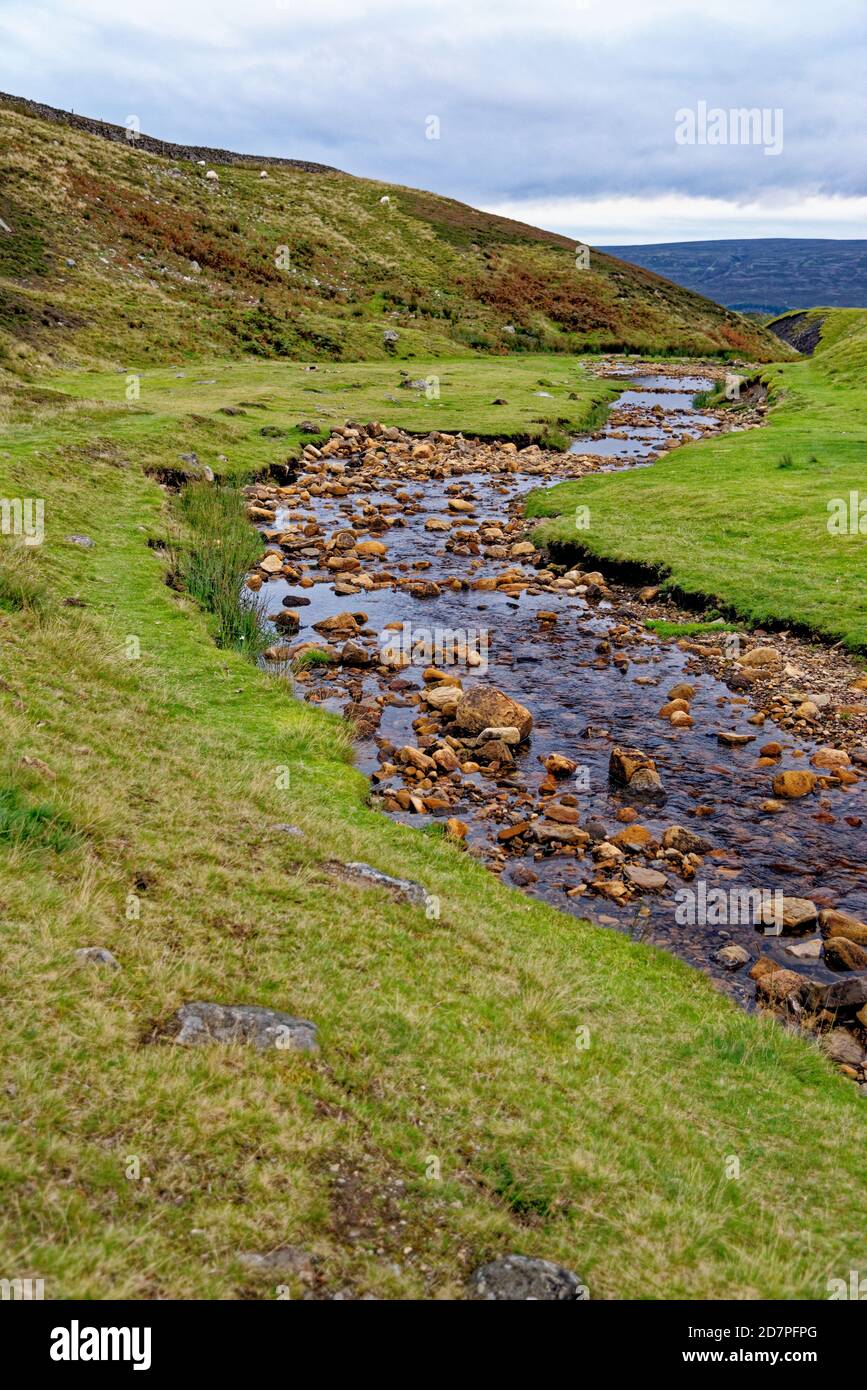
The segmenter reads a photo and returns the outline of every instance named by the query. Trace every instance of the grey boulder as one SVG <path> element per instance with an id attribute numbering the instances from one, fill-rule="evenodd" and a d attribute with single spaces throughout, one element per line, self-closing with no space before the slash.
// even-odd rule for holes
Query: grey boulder
<path id="1" fill-rule="evenodd" d="M 549 1261 L 516 1255 L 510 1255 L 480 1266 L 471 1274 L 469 1285 L 469 1298 L 478 1301 L 583 1301 L 589 1297 L 586 1287 L 574 1273 Z"/>
<path id="2" fill-rule="evenodd" d="M 270 1049 L 304 1051 L 314 1051 L 318 1049 L 316 1024 L 272 1009 L 250 1005 L 229 1006 L 202 1002 L 193 1002 L 181 1006 L 160 1031 L 159 1036 L 182 1046 L 196 1046 L 210 1044 L 243 1044 L 262 1050 Z"/>

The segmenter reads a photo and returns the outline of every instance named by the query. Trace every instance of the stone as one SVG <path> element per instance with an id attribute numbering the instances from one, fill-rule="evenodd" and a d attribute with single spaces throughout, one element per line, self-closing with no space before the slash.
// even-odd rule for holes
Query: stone
<path id="1" fill-rule="evenodd" d="M 396 757 L 398 761 L 424 772 L 436 771 L 437 766 L 432 757 L 415 747 L 408 745 L 398 750 Z"/>
<path id="2" fill-rule="evenodd" d="M 579 820 L 579 813 L 577 808 L 563 805 L 556 802 L 549 802 L 545 807 L 544 812 L 545 818 L 554 822 L 567 825 L 576 825 Z"/>
<path id="3" fill-rule="evenodd" d="M 466 839 L 469 829 L 467 823 L 455 817 L 449 817 L 446 821 L 446 831 L 449 837 L 461 841 Z"/>
<path id="4" fill-rule="evenodd" d="M 767 974 L 780 970 L 782 967 L 771 957 L 762 956 L 758 958 L 751 968 L 748 973 L 751 978 L 757 981 Z"/>
<path id="5" fill-rule="evenodd" d="M 839 768 L 849 766 L 851 759 L 846 751 L 829 747 L 822 747 L 817 750 L 810 759 L 811 765 L 818 768 L 835 770 Z"/>
<path id="6" fill-rule="evenodd" d="M 660 891 L 666 887 L 668 882 L 666 875 L 658 871 L 641 866 L 629 864 L 624 868 L 624 877 L 630 885 L 648 891 Z"/>
<path id="7" fill-rule="evenodd" d="M 867 976 L 850 976 L 827 985 L 811 981 L 805 981 L 805 1001 L 810 1008 L 817 1012 L 822 1009 L 832 1012 L 853 1013 L 867 1005 Z"/>
<path id="8" fill-rule="evenodd" d="M 282 557 L 274 552 L 269 552 L 259 563 L 259 569 L 268 574 L 275 574 L 281 571 L 284 563 Z"/>
<path id="9" fill-rule="evenodd" d="M 743 947 L 735 943 L 727 945 L 714 953 L 714 960 L 725 969 L 730 972 L 734 972 L 742 968 L 750 959 L 749 952 Z"/>
<path id="10" fill-rule="evenodd" d="M 683 682 L 679 682 L 672 687 L 667 693 L 668 699 L 670 701 L 682 700 L 688 703 L 692 700 L 696 692 L 696 687 L 689 683 Z"/>
<path id="11" fill-rule="evenodd" d="M 530 828 L 531 822 L 527 820 L 523 820 L 503 828 L 497 833 L 497 838 L 500 843 L 508 843 L 526 833 Z"/>
<path id="12" fill-rule="evenodd" d="M 478 748 L 488 741 L 495 740 L 510 745 L 518 745 L 521 741 L 520 730 L 514 724 L 500 727 L 493 726 L 482 730 L 475 740 L 465 740 L 469 746 L 473 746 L 473 742 Z"/>
<path id="13" fill-rule="evenodd" d="M 806 770 L 787 770 L 779 773 L 774 777 L 772 785 L 775 796 L 787 799 L 798 799 L 811 793 L 815 788 L 817 780 L 816 775 Z"/>
<path id="14" fill-rule="evenodd" d="M 618 746 L 612 749 L 609 762 L 609 778 L 616 783 L 627 786 L 630 790 L 645 796 L 658 796 L 663 794 L 662 784 L 653 758 L 636 748 L 622 748 Z"/>
<path id="15" fill-rule="evenodd" d="M 296 612 L 292 610 L 284 608 L 276 613 L 269 615 L 270 621 L 279 629 L 284 632 L 293 633 L 297 632 L 300 626 L 300 615 Z"/>
<path id="16" fill-rule="evenodd" d="M 453 712 L 457 707 L 462 697 L 463 693 L 459 686 L 449 685 L 443 685 L 425 691 L 423 696 L 425 703 L 437 710 Z"/>
<path id="17" fill-rule="evenodd" d="M 462 696 L 454 711 L 455 724 L 473 735 L 491 727 L 513 726 L 518 729 L 522 741 L 528 738 L 533 725 L 533 719 L 530 711 L 495 687 L 478 685 Z"/>
<path id="18" fill-rule="evenodd" d="M 422 885 L 414 881 L 391 876 L 365 863 L 356 861 L 343 864 L 335 861 L 327 866 L 332 873 L 361 887 L 376 887 L 388 891 L 398 898 L 419 906 L 427 906 L 428 894 Z"/>
<path id="19" fill-rule="evenodd" d="M 459 760 L 453 750 L 446 746 L 436 750 L 433 754 L 433 759 L 438 769 L 441 771 L 449 773 L 456 771 L 460 765 Z"/>
<path id="20" fill-rule="evenodd" d="M 835 971 L 862 971 L 867 970 L 867 949 L 843 936 L 832 936 L 825 941 L 824 952 L 824 960 L 827 967 Z"/>
<path id="21" fill-rule="evenodd" d="M 782 745 L 778 742 L 774 741 L 770 741 L 761 746 L 759 750 L 759 756 L 774 759 L 780 758 L 783 753 Z"/>
<path id="22" fill-rule="evenodd" d="M 577 770 L 577 763 L 563 754 L 553 753 L 544 759 L 543 767 L 555 777 L 566 777 L 571 775 Z"/>
<path id="23" fill-rule="evenodd" d="M 88 549 L 94 547 L 94 541 L 87 535 L 73 533 L 64 537 L 68 543 L 78 546 L 79 548 Z"/>
<path id="24" fill-rule="evenodd" d="M 779 901 L 781 911 L 777 911 L 777 899 L 774 893 L 763 900 L 757 921 L 757 925 L 780 927 L 783 933 L 801 931 L 813 928 L 817 922 L 818 910 L 816 903 L 805 898 L 784 896 Z"/>
<path id="25" fill-rule="evenodd" d="M 831 909 L 823 909 L 819 915 L 819 924 L 821 932 L 824 937 L 830 937 L 841 936 L 860 945 L 867 946 L 867 925 L 847 912 Z"/>
<path id="26" fill-rule="evenodd" d="M 546 1260 L 511 1254 L 482 1265 L 472 1273 L 469 1283 L 469 1299 L 477 1301 L 585 1301 L 590 1296 L 579 1277 L 569 1270 Z"/>
<path id="27" fill-rule="evenodd" d="M 557 844 L 584 847 L 590 842 L 590 836 L 587 831 L 576 826 L 562 825 L 544 821 L 536 821 L 532 827 L 532 832 L 536 840 L 542 844 Z"/>
<path id="28" fill-rule="evenodd" d="M 357 632 L 359 625 L 354 614 L 350 612 L 345 611 L 321 620 L 313 625 L 315 630 L 324 633 L 345 633 L 350 636 Z"/>
<path id="29" fill-rule="evenodd" d="M 717 738 L 720 743 L 730 747 L 742 747 L 756 740 L 756 735 L 729 731 L 718 731 Z"/>
<path id="30" fill-rule="evenodd" d="M 820 960 L 822 945 L 820 938 L 816 938 L 808 941 L 790 943 L 785 947 L 786 953 L 802 960 Z"/>
<path id="31" fill-rule="evenodd" d="M 285 1246 L 265 1253 L 253 1252 L 239 1252 L 238 1260 L 249 1269 L 256 1271 L 290 1273 L 308 1279 L 314 1274 L 314 1257 L 299 1247 Z"/>
<path id="32" fill-rule="evenodd" d="M 252 1046 L 260 1050 L 271 1049 L 305 1051 L 314 1051 L 318 1049 L 316 1024 L 276 1010 L 252 1005 L 238 1005 L 230 1006 L 204 1002 L 194 1002 L 182 1005 L 159 1031 L 158 1036 L 182 1046 L 194 1046 L 212 1044 L 233 1045 L 240 1044 Z"/>
<path id="33" fill-rule="evenodd" d="M 789 999 L 797 997 L 800 993 L 804 980 L 803 976 L 793 971 L 781 968 L 763 974 L 756 979 L 756 996 L 772 1005 L 784 1003 Z"/>
<path id="34" fill-rule="evenodd" d="M 106 948 L 95 946 L 79 948 L 75 951 L 75 958 L 81 964 L 104 965 L 114 969 L 120 969 L 120 963 L 112 953 Z"/>
<path id="35" fill-rule="evenodd" d="M 819 1043 L 821 1048 L 832 1061 L 862 1069 L 867 1061 L 867 1051 L 850 1032 L 843 1028 L 837 1027 L 832 1029 L 826 1034 L 820 1036 Z"/>
<path id="36" fill-rule="evenodd" d="M 709 843 L 694 832 L 682 826 L 674 825 L 666 829 L 662 838 L 662 846 L 666 849 L 673 849 L 682 854 L 706 854 L 710 848 Z"/>
<path id="37" fill-rule="evenodd" d="M 644 849 L 651 846 L 655 846 L 657 842 L 651 831 L 642 825 L 633 823 L 611 837 L 612 843 L 622 848 Z"/>
<path id="38" fill-rule="evenodd" d="M 767 646 L 760 646 L 743 653 L 738 659 L 738 663 L 743 666 L 750 667 L 763 667 L 767 666 L 776 667 L 782 665 L 782 658 L 780 654 L 775 648 Z"/>
<path id="39" fill-rule="evenodd" d="M 492 739 L 479 744 L 476 751 L 476 759 L 485 764 L 501 764 L 507 767 L 515 762 L 509 745 L 502 740 Z"/>

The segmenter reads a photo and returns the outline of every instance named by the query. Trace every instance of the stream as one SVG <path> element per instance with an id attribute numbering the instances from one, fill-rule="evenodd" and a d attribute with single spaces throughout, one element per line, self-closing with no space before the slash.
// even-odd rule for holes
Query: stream
<path id="1" fill-rule="evenodd" d="M 574 441 L 555 472 L 522 467 L 523 452 L 507 456 L 505 470 L 431 467 L 424 459 L 405 468 L 362 451 L 316 464 L 328 486 L 257 487 L 254 495 L 275 520 L 255 520 L 292 569 L 263 583 L 267 614 L 287 607 L 299 616 L 292 643 L 351 641 L 342 662 L 303 669 L 297 677 L 298 695 L 352 718 L 358 731 L 357 764 L 371 780 L 373 798 L 390 815 L 418 829 L 454 819 L 464 823 L 467 847 L 506 881 L 566 911 L 659 945 L 714 977 L 723 989 L 751 1007 L 755 986 L 746 971 L 721 964 L 720 949 L 736 944 L 822 982 L 837 979 L 813 948 L 796 957 L 789 948 L 816 937 L 816 930 L 782 935 L 729 912 L 719 921 L 699 909 L 690 922 L 689 896 L 746 889 L 803 898 L 865 918 L 867 890 L 860 821 L 867 816 L 864 779 L 782 804 L 773 815 L 763 810 L 776 771 L 807 766 L 818 743 L 766 720 L 760 728 L 748 721 L 757 705 L 700 667 L 690 653 L 648 631 L 637 587 L 611 582 L 562 585 L 562 571 L 515 547 L 526 541 L 521 502 L 526 491 L 569 475 L 573 465 L 591 471 L 649 466 L 667 448 L 721 429 L 721 415 L 692 408 L 693 395 L 716 384 L 709 376 L 651 371 L 633 377 L 620 367 L 608 371 L 625 382 L 603 429 Z M 417 702 L 430 657 L 467 690 L 480 681 L 494 686 L 533 713 L 533 732 L 492 767 L 475 764 L 472 750 L 458 750 L 456 767 L 410 773 L 397 752 L 409 746 L 428 756 L 445 745 L 437 711 Z M 655 761 L 665 798 L 646 802 L 608 780 L 613 746 L 640 748 Z M 659 850 L 662 835 L 670 826 L 684 827 L 704 841 L 699 862 L 691 866 Z M 677 728 L 658 714 L 673 687 L 685 682 L 696 688 L 688 703 L 692 726 Z M 645 843 L 604 861 L 598 846 L 631 826 L 648 831 Z M 531 826 L 579 825 L 591 838 L 583 846 L 539 839 Z M 313 626 L 347 611 L 356 615 L 356 632 L 318 635 Z M 329 571 L 328 556 L 358 553 L 362 568 Z M 543 762 L 556 753 L 577 765 L 565 776 L 553 776 Z M 722 730 L 756 737 L 744 746 L 722 746 L 716 735 Z M 776 740 L 783 750 L 771 766 L 759 764 L 758 749 Z M 380 542 L 380 555 L 354 549 L 363 540 Z M 382 651 L 397 652 L 406 665 L 383 665 Z M 272 627 L 275 643 L 286 642 L 285 628 Z M 625 896 L 606 886 L 626 880 Z M 506 571 L 519 577 L 493 589 Z"/>

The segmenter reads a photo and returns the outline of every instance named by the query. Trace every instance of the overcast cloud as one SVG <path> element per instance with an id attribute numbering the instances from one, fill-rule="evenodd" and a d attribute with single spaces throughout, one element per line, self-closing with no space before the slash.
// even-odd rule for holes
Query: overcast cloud
<path id="1" fill-rule="evenodd" d="M 111 0 L 3 0 L 0 12 L 0 89 L 120 123 L 137 114 L 145 132 L 165 138 L 323 161 L 356 174 L 430 189 L 602 244 L 750 235 L 866 236 L 867 200 L 864 136 L 867 113 L 867 7 L 862 0 L 731 0 L 712 6 L 692 0 L 419 0 L 243 0 L 151 0 L 127 5 Z M 764 108 L 782 111 L 782 150 L 767 156 L 761 144 L 677 144 L 675 112 L 711 108 Z M 427 139 L 431 115 L 439 119 L 439 139 Z"/>

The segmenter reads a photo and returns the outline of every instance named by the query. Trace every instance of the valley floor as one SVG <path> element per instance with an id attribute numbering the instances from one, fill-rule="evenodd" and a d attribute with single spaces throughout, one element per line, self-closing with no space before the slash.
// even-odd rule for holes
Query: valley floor
<path id="1" fill-rule="evenodd" d="M 171 498 L 147 472 L 187 452 L 237 478 L 297 448 L 299 413 L 328 425 L 312 403 L 299 406 L 300 369 L 190 368 L 177 412 L 158 405 L 173 389 L 166 373 L 133 409 L 99 382 L 60 382 L 77 401 L 23 392 L 10 405 L 0 448 L 0 493 L 45 499 L 45 544 L 3 547 L 0 583 L 0 685 L 5 735 L 0 796 L 0 884 L 4 945 L 2 1274 L 45 1278 L 46 1298 L 270 1298 L 282 1284 L 296 1297 L 460 1298 L 476 1265 L 510 1251 L 556 1260 L 581 1275 L 593 1298 L 825 1298 L 828 1277 L 845 1277 L 864 1255 L 863 1100 L 810 1042 L 737 1008 L 701 975 L 664 953 L 567 916 L 501 885 L 460 848 L 399 826 L 369 808 L 344 725 L 304 705 L 237 652 L 215 647 L 211 623 L 188 597 L 165 584 L 172 548 L 185 540 Z M 178 1047 L 155 1039 L 155 1028 L 185 1001 L 264 1005 L 314 1021 L 320 1052 Z M 503 433 L 530 433 L 553 398 L 577 428 L 609 391 L 557 360 L 504 366 L 494 394 L 512 402 Z M 457 363 L 437 417 L 418 391 L 402 416 L 381 400 L 385 380 L 344 408 L 352 380 L 371 382 L 373 367 L 316 368 L 349 384 L 327 408 L 415 427 L 495 431 L 489 405 L 462 399 Z M 340 878 L 329 865 L 352 859 L 418 882 L 439 902 L 439 915 Z M 861 631 L 855 566 L 844 571 L 829 623 L 850 638 Z M 803 615 L 816 617 L 825 531 L 801 557 Z M 676 505 L 666 476 L 702 450 L 747 449 L 748 439 L 699 445 L 656 467 L 666 510 Z M 242 1256 L 289 1246 L 301 1253 L 279 1274 Z M 651 473 L 577 483 L 583 489 L 647 488 Z M 76 949 L 107 947 L 121 968 L 77 964 Z M 736 587 L 740 564 L 727 558 L 709 577 Z M 856 459 L 860 426 L 852 419 L 853 441 L 833 446 L 833 458 Z M 267 415 L 240 403 L 266 393 Z M 796 601 L 783 586 L 781 617 Z M 643 531 L 659 534 L 646 507 Z"/>

